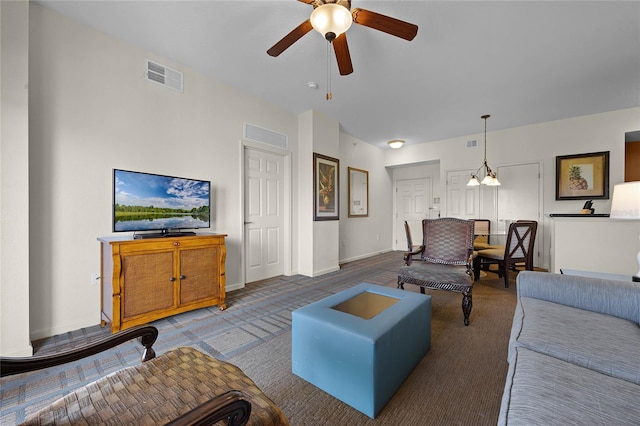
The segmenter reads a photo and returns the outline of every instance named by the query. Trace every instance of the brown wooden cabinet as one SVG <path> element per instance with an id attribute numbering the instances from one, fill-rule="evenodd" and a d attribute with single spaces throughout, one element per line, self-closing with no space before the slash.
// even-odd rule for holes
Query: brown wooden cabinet
<path id="1" fill-rule="evenodd" d="M 127 328 L 186 311 L 216 305 L 222 310 L 226 309 L 225 296 L 225 265 L 226 249 L 223 234 L 202 234 L 195 236 L 190 236 L 133 240 L 135 239 L 100 238 L 102 255 L 101 270 L 101 321 L 103 325 L 110 322 L 112 333 Z"/>

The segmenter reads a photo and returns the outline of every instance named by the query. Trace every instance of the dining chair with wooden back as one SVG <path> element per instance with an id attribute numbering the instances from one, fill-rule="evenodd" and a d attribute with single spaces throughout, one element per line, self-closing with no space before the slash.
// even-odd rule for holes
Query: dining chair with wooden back
<path id="1" fill-rule="evenodd" d="M 518 221 L 510 224 L 505 246 L 497 246 L 477 251 L 473 260 L 473 266 L 475 279 L 479 279 L 481 269 L 486 271 L 497 272 L 499 276 L 504 278 L 505 288 L 509 287 L 509 271 L 515 271 L 518 265 L 523 265 L 525 270 L 533 270 L 533 253 L 537 228 L 537 221 Z M 494 271 L 490 269 L 490 265 L 498 265 L 498 270 Z"/>
<path id="2" fill-rule="evenodd" d="M 410 265 L 413 260 L 421 259 L 419 258 L 424 249 L 424 245 L 414 245 L 410 227 L 407 221 L 404 221 L 404 225 L 406 236 L 408 251 L 404 253 L 404 257 L 405 265 Z M 424 219 L 423 221 L 423 227 L 424 225 Z"/>
<path id="3" fill-rule="evenodd" d="M 491 221 L 488 219 L 473 219 L 474 223 L 474 250 L 479 250 L 489 248 L 491 247 L 490 241 L 491 225 Z"/>

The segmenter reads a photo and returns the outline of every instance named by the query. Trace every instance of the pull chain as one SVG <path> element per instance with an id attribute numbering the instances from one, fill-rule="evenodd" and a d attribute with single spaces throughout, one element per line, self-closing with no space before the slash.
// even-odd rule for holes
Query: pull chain
<path id="1" fill-rule="evenodd" d="M 327 46 L 327 87 L 326 100 L 332 100 L 331 79 L 331 43 L 332 42 L 328 41 Z"/>

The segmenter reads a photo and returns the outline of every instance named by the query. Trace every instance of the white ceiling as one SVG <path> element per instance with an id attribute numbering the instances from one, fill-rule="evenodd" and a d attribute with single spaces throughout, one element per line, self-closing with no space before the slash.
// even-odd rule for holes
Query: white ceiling
<path id="1" fill-rule="evenodd" d="M 418 36 L 410 42 L 354 23 L 347 33 L 354 71 L 350 76 L 339 76 L 332 52 L 332 101 L 325 100 L 327 73 L 326 41 L 315 31 L 308 33 L 277 58 L 266 55 L 266 50 L 309 16 L 313 7 L 296 0 L 210 1 L 46 1 L 35 2 L 263 99 L 294 113 L 315 109 L 340 122 L 343 132 L 382 148 L 389 139 L 406 139 L 408 143 L 420 143 L 479 133 L 485 128 L 480 116 L 489 113 L 488 131 L 595 113 L 640 106 L 640 1 L 387 1 L 353 0 L 351 5 L 418 24 Z M 319 83 L 317 91 L 307 87 L 310 80 Z"/>

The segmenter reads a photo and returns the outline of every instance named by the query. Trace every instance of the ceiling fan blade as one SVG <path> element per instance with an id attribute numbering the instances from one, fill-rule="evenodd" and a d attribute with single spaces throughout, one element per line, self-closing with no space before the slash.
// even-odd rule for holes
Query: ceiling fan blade
<path id="1" fill-rule="evenodd" d="M 336 59 L 340 73 L 340 75 L 347 75 L 353 73 L 353 68 L 347 42 L 346 33 L 343 33 L 335 39 L 332 43 L 334 48 Z"/>
<path id="2" fill-rule="evenodd" d="M 419 26 L 403 21 L 384 15 L 369 11 L 364 9 L 357 8 L 352 10 L 353 21 L 358 24 L 366 26 L 410 41 L 416 36 Z"/>
<path id="3" fill-rule="evenodd" d="M 299 1 L 307 4 L 311 4 L 315 1 L 313 0 L 298 0 Z"/>
<path id="4" fill-rule="evenodd" d="M 308 19 L 302 23 L 279 41 L 266 52 L 271 56 L 277 57 L 288 48 L 303 36 L 313 29 L 310 20 Z"/>

